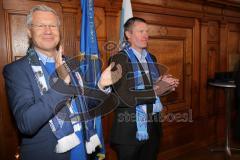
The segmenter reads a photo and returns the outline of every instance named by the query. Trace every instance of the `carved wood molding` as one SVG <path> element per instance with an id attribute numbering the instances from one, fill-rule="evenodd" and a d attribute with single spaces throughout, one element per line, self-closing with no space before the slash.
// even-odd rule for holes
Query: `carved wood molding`
<path id="1" fill-rule="evenodd" d="M 15 10 L 22 11 L 29 11 L 33 6 L 41 4 L 45 4 L 49 6 L 50 7 L 54 8 L 54 11 L 55 9 L 57 13 L 61 13 L 62 12 L 62 8 L 60 3 L 55 1 L 54 2 L 50 1 L 43 1 L 43 3 L 42 3 L 39 1 L 22 0 L 21 1 L 19 0 L 3 0 L 3 8 L 7 10 L 13 10 L 17 11 Z"/>
<path id="2" fill-rule="evenodd" d="M 121 10 L 119 9 L 121 8 L 113 7 L 115 8 L 110 7 L 112 8 L 108 7 L 106 7 L 104 8 L 106 16 L 114 17 L 118 17 Z"/>
<path id="3" fill-rule="evenodd" d="M 168 31 L 167 27 L 163 26 L 159 26 L 159 31 L 158 31 L 161 36 L 167 36 L 168 32 Z"/>
<path id="4" fill-rule="evenodd" d="M 214 4 L 219 4 L 223 6 L 229 6 L 233 7 L 240 8 L 240 1 L 238 0 L 207 0 L 207 2 L 210 2 Z"/>
<path id="5" fill-rule="evenodd" d="M 208 41 L 213 41 L 218 42 L 219 40 L 219 24 L 215 21 L 210 21 L 208 24 Z"/>
<path id="6" fill-rule="evenodd" d="M 224 16 L 238 18 L 238 21 L 240 18 L 240 14 L 238 11 L 231 8 L 210 5 L 207 3 L 197 3 L 195 4 L 188 2 L 172 0 L 170 4 L 169 2 L 171 1 L 165 0 L 167 1 L 160 0 L 160 2 L 158 1 L 142 0 L 140 0 L 136 1 L 132 1 L 133 11 L 144 12 L 146 12 L 160 14 L 164 14 L 177 16 L 192 17 L 198 18 L 209 17 L 209 19 L 215 19 L 222 20 Z"/>
<path id="7" fill-rule="evenodd" d="M 38 1 L 45 2 L 49 2 L 58 3 L 62 0 L 30 0 L 33 1 L 37 1 L 40 2 Z M 72 0 L 67 0 L 70 1 Z"/>
<path id="8" fill-rule="evenodd" d="M 199 17 L 199 18 L 203 16 L 204 15 L 200 12 L 197 12 L 189 10 L 188 12 L 188 10 L 184 10 L 171 8 L 166 8 L 162 6 L 155 5 L 151 5 L 144 3 L 132 3 L 133 11 L 144 12 L 160 14 L 171 15 L 178 16 L 182 15 L 180 16 L 191 17 Z"/>
<path id="9" fill-rule="evenodd" d="M 66 52 L 69 56 L 73 56 L 75 55 L 77 51 L 76 50 L 76 40 L 77 36 L 76 31 L 77 31 L 76 26 L 76 15 L 75 15 L 71 13 L 64 13 L 63 16 L 63 33 L 64 41 L 63 39 L 64 47 Z M 72 27 L 69 27 L 70 26 Z"/>
<path id="10" fill-rule="evenodd" d="M 79 7 L 77 7 L 73 6 L 75 7 L 71 6 L 62 5 L 63 9 L 62 7 L 64 13 L 73 13 L 77 14 L 79 10 Z"/>

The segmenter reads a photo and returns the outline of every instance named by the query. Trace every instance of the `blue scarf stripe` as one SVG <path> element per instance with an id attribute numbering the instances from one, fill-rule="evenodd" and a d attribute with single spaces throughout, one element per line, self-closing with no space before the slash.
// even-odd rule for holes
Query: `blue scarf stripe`
<path id="1" fill-rule="evenodd" d="M 147 116 L 146 105 L 140 105 L 136 106 L 136 123 L 137 127 L 136 138 L 140 141 L 146 140 L 150 138 L 149 137 L 147 130 Z M 142 76 L 138 63 L 138 61 L 131 48 L 130 47 L 126 47 L 124 50 L 125 52 L 128 56 L 131 62 L 133 69 L 135 84 L 135 88 L 138 89 L 143 89 L 145 88 Z M 160 75 L 149 53 L 147 53 L 146 60 L 148 64 L 149 68 L 149 73 L 154 82 L 157 80 Z M 159 97 L 156 97 L 156 100 L 154 104 L 153 105 L 153 111 L 154 113 L 159 112 L 161 111 L 162 107 Z"/>
<path id="2" fill-rule="evenodd" d="M 88 112 L 87 113 L 88 109 L 86 103 L 85 98 L 79 94 L 76 98 L 76 101 L 75 101 L 77 105 L 82 113 L 85 113 L 83 118 L 85 119 L 89 119 L 90 116 Z M 94 120 L 88 120 L 84 122 L 86 127 L 84 127 L 85 134 L 86 132 L 84 139 L 85 137 L 85 140 L 89 142 L 90 141 L 90 137 L 94 135 L 95 133 L 96 135 L 96 132 L 94 128 Z M 72 73 L 70 73 L 72 81 L 75 86 L 79 85 L 81 84 L 78 84 L 77 76 Z"/>

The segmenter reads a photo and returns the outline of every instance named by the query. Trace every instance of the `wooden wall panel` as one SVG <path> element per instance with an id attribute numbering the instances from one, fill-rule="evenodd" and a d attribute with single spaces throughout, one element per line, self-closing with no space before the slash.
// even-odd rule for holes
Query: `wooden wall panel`
<path id="1" fill-rule="evenodd" d="M 26 15 L 17 13 L 7 13 L 7 16 L 9 20 L 9 27 L 10 35 L 9 39 L 11 39 L 11 46 L 9 52 L 10 50 L 11 55 L 9 55 L 9 62 L 14 61 L 19 58 L 25 55 L 28 47 L 28 41 L 27 30 L 26 19 Z"/>
<path id="2" fill-rule="evenodd" d="M 73 56 L 77 54 L 78 52 L 77 53 L 76 41 L 77 37 L 76 33 L 77 29 L 76 18 L 77 18 L 76 14 L 72 13 L 64 13 L 63 18 L 63 30 L 64 28 L 62 35 L 61 40 L 64 46 L 64 53 L 69 56 Z"/>
<path id="3" fill-rule="evenodd" d="M 228 40 L 227 44 L 228 48 L 227 53 L 228 60 L 227 61 L 228 70 L 231 71 L 232 71 L 236 70 L 238 65 L 239 65 L 240 59 L 240 24 L 230 24 L 229 29 L 228 36 Z"/>
<path id="4" fill-rule="evenodd" d="M 182 40 L 174 40 L 170 38 L 166 39 L 151 39 L 149 42 L 149 48 L 150 52 L 154 54 L 157 58 L 158 62 L 161 64 L 163 64 L 169 68 L 169 72 L 167 72 L 180 80 L 180 85 L 177 89 L 176 93 L 174 97 L 170 103 L 178 103 L 184 101 L 184 84 L 182 83 L 184 79 L 184 53 L 184 41 Z M 168 95 L 171 96 L 173 95 Z"/>
<path id="5" fill-rule="evenodd" d="M 96 7 L 95 10 L 95 19 L 94 17 L 96 32 L 97 33 L 98 45 L 99 49 L 101 57 L 100 57 L 103 63 L 103 67 L 107 66 L 106 62 L 107 60 L 107 53 L 104 47 L 107 41 L 106 32 L 106 20 L 105 13 L 106 15 L 104 8 Z"/>
<path id="6" fill-rule="evenodd" d="M 202 22 L 201 27 L 201 50 L 200 67 L 201 65 L 200 72 L 200 107 L 200 116 L 203 116 L 207 114 L 207 110 L 208 108 L 206 98 L 207 100 L 207 65 L 208 61 L 207 56 L 207 39 L 208 31 L 207 33 L 208 27 L 208 23 L 204 22 Z"/>
<path id="7" fill-rule="evenodd" d="M 106 22 L 106 29 L 107 43 L 106 47 L 107 51 L 107 58 L 108 58 L 112 55 L 116 54 L 118 52 L 119 44 L 119 27 L 117 26 L 120 26 L 120 15 L 119 8 L 117 8 L 114 6 L 110 7 L 112 8 L 107 7 L 105 8 Z"/>
<path id="8" fill-rule="evenodd" d="M 168 149 L 175 148 L 191 143 L 194 138 L 193 136 L 189 136 L 189 132 L 193 126 L 189 120 L 192 119 L 188 116 L 192 116 L 192 110 L 191 101 L 192 97 L 191 95 L 192 65 L 192 36 L 192 29 L 187 28 L 183 28 L 181 25 L 173 27 L 170 25 L 172 24 L 167 22 L 169 21 L 161 22 L 161 25 L 157 25 L 151 20 L 149 27 L 150 40 L 148 48 L 150 52 L 154 54 L 157 58 L 159 63 L 166 65 L 169 69 L 169 73 L 176 77 L 180 80 L 180 84 L 175 92 L 161 99 L 166 107 L 163 117 L 164 123 L 163 122 L 164 133 L 164 137 L 160 144 L 160 151 L 162 151 L 159 157 L 161 157 L 164 153 L 163 151 L 167 152 Z M 170 115 L 176 116 L 181 116 L 187 113 L 186 124 L 179 125 L 179 121 L 177 119 L 173 120 Z M 176 17 L 174 21 L 181 21 L 181 18 Z M 181 134 L 177 135 L 173 133 L 178 133 L 181 129 Z M 184 141 L 179 140 L 180 136 Z M 155 19 L 159 22 L 161 20 Z"/>
<path id="9" fill-rule="evenodd" d="M 200 110 L 198 106 L 199 104 L 200 99 L 199 95 L 200 85 L 199 79 L 200 75 L 199 76 L 200 70 L 199 60 L 200 58 L 200 24 L 199 19 L 195 18 L 193 30 L 193 60 L 192 77 L 192 88 L 191 92 L 192 96 L 193 115 L 194 119 L 199 116 L 199 112 Z"/>
<path id="10" fill-rule="evenodd" d="M 3 76 L 0 76 L 0 83 L 1 87 L 0 94 L 0 103 L 1 101 L 0 108 L 0 159 L 15 159 L 15 155 L 18 151 L 18 141 L 17 132 L 14 124 L 15 124 L 8 107 L 7 98 L 5 92 L 5 87 L 4 83 Z M 7 46 L 9 46 L 11 42 L 7 41 L 6 24 L 5 26 L 6 19 L 6 15 L 4 11 L 2 9 L 2 3 L 1 1 L 0 18 L 0 30 L 1 34 L 0 53 L 0 72 L 2 73 L 4 65 L 8 63 L 8 51 Z"/>

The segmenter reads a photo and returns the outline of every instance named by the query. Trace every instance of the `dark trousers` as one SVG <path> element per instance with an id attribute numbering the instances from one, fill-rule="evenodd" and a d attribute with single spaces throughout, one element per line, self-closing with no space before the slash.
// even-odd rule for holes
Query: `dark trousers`
<path id="1" fill-rule="evenodd" d="M 118 160 L 157 160 L 157 156 L 159 147 L 159 141 L 157 140 L 151 139 L 144 142 L 141 142 L 135 145 L 121 144 L 114 144 L 113 147 L 117 153 Z"/>
<path id="2" fill-rule="evenodd" d="M 159 152 L 159 146 L 160 140 L 162 136 L 162 126 L 159 120 L 160 120 L 159 114 L 155 114 L 150 121 L 150 119 L 148 120 L 152 123 L 148 123 L 148 127 L 149 139 L 145 141 L 137 141 L 134 143 L 120 143 L 122 142 L 121 139 L 114 143 L 112 142 L 111 144 L 112 148 L 116 151 L 118 159 L 119 160 L 157 160 L 158 150 Z M 135 138 L 137 137 L 133 137 L 131 138 Z"/>

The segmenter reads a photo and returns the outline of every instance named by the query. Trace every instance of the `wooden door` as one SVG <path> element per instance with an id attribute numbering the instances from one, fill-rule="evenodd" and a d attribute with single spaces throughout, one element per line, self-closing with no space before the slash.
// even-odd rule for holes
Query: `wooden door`
<path id="1" fill-rule="evenodd" d="M 143 17 L 149 25 L 149 42 L 148 47 L 149 51 L 157 57 L 158 63 L 163 64 L 169 68 L 168 73 L 179 79 L 180 83 L 178 87 L 174 92 L 167 96 L 161 98 L 162 101 L 165 107 L 164 111 L 162 115 L 161 120 L 163 123 L 163 139 L 160 147 L 162 151 L 172 148 L 176 148 L 182 145 L 191 144 L 194 138 L 194 134 L 190 133 L 193 131 L 193 117 L 192 113 L 195 108 L 192 104 L 192 85 L 193 75 L 192 71 L 195 69 L 193 64 L 194 60 L 193 51 L 193 41 L 194 35 L 193 31 L 196 24 L 195 19 L 191 18 L 186 18 L 174 16 L 161 15 L 157 15 L 145 13 L 136 12 L 135 16 Z M 178 136 L 175 135 L 179 132 Z M 196 50 L 196 56 L 198 53 Z"/>

